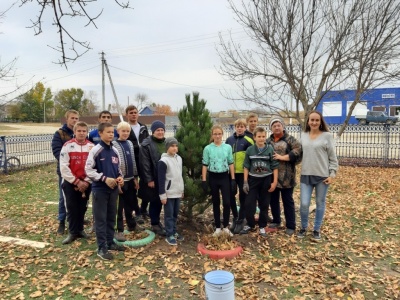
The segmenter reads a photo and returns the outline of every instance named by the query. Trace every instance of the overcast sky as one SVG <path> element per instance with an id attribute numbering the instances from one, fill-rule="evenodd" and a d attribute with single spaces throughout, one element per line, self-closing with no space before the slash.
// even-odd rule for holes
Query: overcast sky
<path id="1" fill-rule="evenodd" d="M 12 81 L 0 84 L 3 94 L 19 84 L 29 81 L 29 88 L 39 81 L 51 88 L 53 93 L 61 89 L 80 88 L 87 92 L 94 90 L 97 94 L 97 102 L 101 107 L 102 93 L 102 84 L 100 52 L 104 51 L 120 105 L 126 105 L 129 97 L 131 104 L 137 92 L 146 94 L 152 102 L 170 105 L 173 110 L 180 109 L 185 103 L 185 94 L 200 91 L 200 97 L 207 100 L 207 107 L 212 111 L 235 109 L 246 109 L 244 102 L 227 100 L 221 94 L 221 90 L 237 90 L 234 84 L 223 79 L 217 71 L 220 61 L 215 49 L 219 31 L 226 36 L 231 29 L 234 37 L 243 44 L 250 42 L 244 31 L 236 21 L 225 0 L 153 0 L 131 1 L 132 10 L 128 9 L 123 10 L 111 0 L 98 0 L 96 4 L 90 4 L 93 16 L 104 8 L 103 15 L 96 21 L 97 29 L 92 26 L 84 27 L 78 20 L 68 21 L 70 32 L 79 39 L 89 41 L 92 49 L 77 61 L 68 64 L 68 68 L 52 63 L 60 59 L 60 54 L 48 46 L 58 47 L 56 28 L 51 26 L 52 16 L 48 13 L 44 16 L 43 33 L 35 37 L 33 29 L 27 28 L 39 13 L 39 7 L 35 2 L 21 7 L 15 5 L 7 13 L 0 26 L 0 52 L 2 65 L 18 56 L 16 67 L 18 76 Z M 108 78 L 106 76 L 106 105 L 114 101 Z M 0 11 L 6 10 L 15 0 L 1 0 Z"/>

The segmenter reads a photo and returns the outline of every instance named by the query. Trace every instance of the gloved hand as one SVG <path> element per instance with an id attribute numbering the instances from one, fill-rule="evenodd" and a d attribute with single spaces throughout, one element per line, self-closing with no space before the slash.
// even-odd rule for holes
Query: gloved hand
<path id="1" fill-rule="evenodd" d="M 207 193 L 208 191 L 208 186 L 207 181 L 202 181 L 201 186 L 204 192 Z"/>
<path id="2" fill-rule="evenodd" d="M 247 195 L 249 191 L 249 186 L 248 182 L 245 181 L 243 185 L 243 190 Z"/>
<path id="3" fill-rule="evenodd" d="M 231 192 L 234 194 L 232 195 L 236 195 L 237 191 L 237 184 L 235 180 L 236 179 L 231 179 L 231 184 L 230 182 L 231 186 Z"/>

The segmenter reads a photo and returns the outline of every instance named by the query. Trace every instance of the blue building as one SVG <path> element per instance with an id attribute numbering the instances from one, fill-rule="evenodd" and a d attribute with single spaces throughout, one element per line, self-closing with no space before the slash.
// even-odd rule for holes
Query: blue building
<path id="1" fill-rule="evenodd" d="M 356 124 L 358 123 L 354 116 L 358 113 L 368 111 L 384 111 L 390 116 L 400 115 L 400 88 L 378 88 L 366 91 L 361 97 L 361 101 L 356 106 L 349 121 L 349 124 Z M 341 91 L 330 91 L 325 94 L 316 109 L 318 111 L 322 113 L 325 119 L 328 124 L 340 124 L 345 121 L 349 108 L 355 98 L 356 90 L 343 90 Z"/>

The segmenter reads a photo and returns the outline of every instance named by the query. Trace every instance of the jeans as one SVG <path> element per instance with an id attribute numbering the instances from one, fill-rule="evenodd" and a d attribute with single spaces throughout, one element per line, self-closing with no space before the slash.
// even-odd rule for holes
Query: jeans
<path id="1" fill-rule="evenodd" d="M 176 232 L 177 234 L 176 228 L 177 218 L 179 210 L 180 204 L 180 198 L 169 198 L 168 197 L 167 202 L 164 206 L 164 219 L 166 234 L 167 237 L 173 236 Z"/>
<path id="2" fill-rule="evenodd" d="M 320 231 L 325 211 L 326 201 L 326 196 L 328 189 L 329 185 L 324 183 L 325 182 L 321 182 L 315 185 L 311 185 L 300 183 L 300 202 L 301 200 L 300 206 L 301 226 L 304 230 L 308 227 L 309 209 L 313 189 L 315 188 L 316 200 L 316 211 L 314 225 L 314 231 Z"/>
<path id="3" fill-rule="evenodd" d="M 92 191 L 93 199 L 93 210 L 95 226 L 96 237 L 99 250 L 104 248 L 107 249 L 109 245 L 113 243 L 114 233 L 114 228 L 116 219 L 117 209 L 118 190 L 117 188 L 107 191 L 100 190 Z"/>
<path id="4" fill-rule="evenodd" d="M 123 193 L 119 195 L 118 203 L 117 208 L 117 220 L 116 218 L 117 230 L 119 232 L 124 232 L 123 214 L 124 211 L 127 226 L 129 230 L 136 227 L 136 222 L 132 215 L 135 205 L 135 198 L 137 200 L 135 192 L 134 184 L 134 180 L 133 179 L 124 182 L 124 186 L 122 188 Z"/>
<path id="5" fill-rule="evenodd" d="M 58 180 L 59 194 L 58 213 L 58 221 L 63 222 L 65 222 L 66 218 L 66 212 L 64 194 L 62 188 L 62 178 L 60 174 L 58 174 Z"/>
<path id="6" fill-rule="evenodd" d="M 273 223 L 281 224 L 281 220 L 280 196 L 281 196 L 283 205 L 285 218 L 286 222 L 286 228 L 295 230 L 296 226 L 295 215 L 295 207 L 293 197 L 293 188 L 276 188 L 271 194 L 271 200 L 270 204 L 271 208 L 271 212 L 273 217 Z"/>

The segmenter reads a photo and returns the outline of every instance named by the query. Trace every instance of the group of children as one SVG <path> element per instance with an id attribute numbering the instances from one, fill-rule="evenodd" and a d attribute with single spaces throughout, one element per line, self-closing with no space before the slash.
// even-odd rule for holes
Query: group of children
<path id="1" fill-rule="evenodd" d="M 256 221 L 254 216 L 256 212 L 257 202 L 260 211 L 258 222 L 260 236 L 267 237 L 265 227 L 267 226 L 268 210 L 271 194 L 276 189 L 279 162 L 273 158 L 274 150 L 272 146 L 266 143 L 267 133 L 264 127 L 257 127 L 257 115 L 251 115 L 246 119 L 239 119 L 234 123 L 235 131 L 224 143 L 222 142 L 223 130 L 221 126 L 216 125 L 212 127 L 210 144 L 206 146 L 203 152 L 202 169 L 202 187 L 206 193 L 210 186 L 216 230 L 213 235 L 217 236 L 224 232 L 229 235 L 238 234 L 246 234 L 255 230 Z M 220 193 L 222 197 L 223 215 L 223 222 L 221 227 L 220 212 Z M 240 207 L 238 212 L 235 197 L 239 188 Z M 228 228 L 231 210 L 233 217 L 232 227 Z M 247 121 L 252 125 L 247 132 Z M 207 172 L 208 174 L 208 185 L 207 182 Z M 245 219 L 247 223 L 244 227 Z"/>
<path id="2" fill-rule="evenodd" d="M 96 130 L 89 137 L 96 138 L 96 145 L 87 139 L 88 127 L 85 122 L 77 122 L 73 129 L 75 137 L 63 145 L 60 156 L 60 167 L 63 180 L 61 185 L 64 193 L 67 210 L 67 217 L 69 225 L 69 234 L 62 244 L 68 244 L 79 238 L 88 238 L 83 228 L 84 216 L 90 192 L 92 191 L 94 224 L 98 249 L 97 253 L 100 258 L 110 261 L 113 257 L 109 250 L 125 251 L 124 247 L 115 243 L 114 238 L 118 239 L 124 230 L 122 213 L 124 210 L 128 231 L 135 231 L 139 228 L 133 215 L 134 210 L 132 198 L 139 188 L 138 177 L 139 173 L 133 144 L 128 139 L 132 127 L 126 122 L 120 122 L 116 128 L 117 138 L 115 138 L 114 127 L 110 122 L 101 122 Z M 182 160 L 178 154 L 178 141 L 174 138 L 164 138 L 165 126 L 161 121 L 154 121 L 151 127 L 152 135 L 143 140 L 140 151 L 141 169 L 141 178 L 143 190 L 142 195 L 150 201 L 149 212 L 154 231 L 161 235 L 166 235 L 166 241 L 172 245 L 177 245 L 177 241 L 182 241 L 183 237 L 176 231 L 176 222 L 181 198 L 183 197 L 184 187 L 182 173 Z M 160 215 L 163 205 L 166 229 L 160 222 Z"/>
<path id="3" fill-rule="evenodd" d="M 98 257 L 110 261 L 113 257 L 109 250 L 123 251 L 124 247 L 115 243 L 113 239 L 124 231 L 122 212 L 124 211 L 128 230 L 133 231 L 140 229 L 133 215 L 136 204 L 131 199 L 139 189 L 142 198 L 150 203 L 149 212 L 153 231 L 160 235 L 165 235 L 167 244 L 175 245 L 184 238 L 178 233 L 176 226 L 180 203 L 184 192 L 184 185 L 182 170 L 182 160 L 178 154 L 178 141 L 174 138 L 165 138 L 165 125 L 159 120 L 152 122 L 151 129 L 152 135 L 145 138 L 140 145 L 138 164 L 134 146 L 129 139 L 133 127 L 127 122 L 119 122 L 115 134 L 113 125 L 108 122 L 100 123 L 95 133 L 99 137 L 96 145 L 86 139 L 88 128 L 84 122 L 77 122 L 74 127 L 75 138 L 64 144 L 60 156 L 60 169 L 63 180 L 62 187 L 66 198 L 67 216 L 69 223 L 69 235 L 62 243 L 67 244 L 81 237 L 87 237 L 83 229 L 84 214 L 90 192 L 93 196 L 93 215 L 98 248 Z M 235 122 L 235 132 L 223 143 L 223 128 L 218 125 L 212 126 L 210 144 L 203 149 L 201 180 L 204 192 L 211 192 L 215 225 L 214 237 L 224 233 L 229 235 L 244 234 L 255 231 L 258 223 L 260 237 L 267 237 L 267 221 L 271 195 L 276 189 L 281 192 L 285 188 L 280 181 L 278 187 L 278 168 L 281 161 L 295 161 L 301 153 L 301 147 L 281 156 L 275 150 L 273 144 L 281 140 L 287 143 L 286 136 L 275 131 L 274 143 L 267 142 L 267 133 L 265 127 L 257 127 L 257 116 L 252 114 L 246 119 L 240 119 Z M 220 196 L 222 196 L 223 218 L 222 223 L 220 216 Z M 160 221 L 160 214 L 164 206 L 164 227 Z M 271 130 L 276 122 L 283 125 L 283 120 L 271 120 Z M 238 211 L 236 196 L 238 189 L 240 206 Z M 259 220 L 255 220 L 257 204 L 259 208 Z M 232 225 L 228 228 L 231 210 L 233 215 Z M 140 174 L 140 190 L 138 179 Z M 274 216 L 276 220 L 281 218 Z"/>

